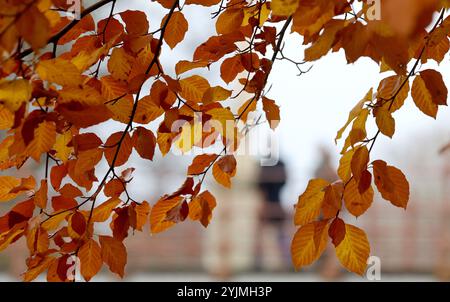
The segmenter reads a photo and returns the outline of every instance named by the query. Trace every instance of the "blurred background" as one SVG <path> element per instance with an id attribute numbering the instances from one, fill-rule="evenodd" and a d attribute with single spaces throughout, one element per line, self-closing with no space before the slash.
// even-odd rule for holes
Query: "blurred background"
<path id="1" fill-rule="evenodd" d="M 205 281 L 224 280 L 247 281 L 361 281 L 368 280 L 348 273 L 341 268 L 331 246 L 316 264 L 299 272 L 294 271 L 290 257 L 290 242 L 295 231 L 292 218 L 295 203 L 311 177 L 323 177 L 334 181 L 341 145 L 334 145 L 335 132 L 346 122 L 348 113 L 361 98 L 387 74 L 379 75 L 379 66 L 367 58 L 347 66 L 343 53 L 339 52 L 327 56 L 313 65 L 302 65 L 308 72 L 300 76 L 295 65 L 286 61 L 277 61 L 268 82 L 272 86 L 268 96 L 276 100 L 281 110 L 281 123 L 273 134 L 266 124 L 254 129 L 261 141 L 269 139 L 277 146 L 277 153 L 283 164 L 268 169 L 261 166 L 261 159 L 269 154 L 262 152 L 238 156 L 238 172 L 231 190 L 226 190 L 214 184 L 209 175 L 208 189 L 216 196 L 217 204 L 211 224 L 206 229 L 197 222 L 186 221 L 160 234 L 150 235 L 148 228 L 142 233 L 131 234 L 125 241 L 128 251 L 128 262 L 124 281 Z M 373 153 L 373 159 L 382 158 L 403 171 L 411 184 L 411 197 L 407 211 L 394 207 L 377 195 L 372 207 L 359 219 L 344 217 L 345 221 L 362 227 L 367 233 L 371 246 L 371 255 L 381 258 L 381 281 L 419 281 L 450 280 L 450 150 L 440 152 L 450 141 L 450 109 L 441 107 L 436 121 L 420 113 L 409 98 L 405 106 L 395 114 L 396 132 L 393 140 L 383 137 L 378 140 Z M 141 161 L 134 152 L 129 166 L 137 168 L 129 188 L 135 200 L 146 200 L 152 204 L 162 195 L 176 190 L 184 179 L 187 166 L 194 156 L 169 153 L 164 159 L 159 154 L 153 162 Z M 215 34 L 214 21 L 210 18 L 215 8 L 206 8 L 193 5 L 184 7 L 183 12 L 190 22 L 186 40 L 174 49 L 163 48 L 161 60 L 168 74 L 175 76 L 174 67 L 178 60 L 190 60 L 196 46 Z M 0 254 L 0 281 L 16 281 L 25 268 L 26 248 L 23 239 Z M 152 30 L 157 30 L 166 11 L 158 4 L 148 0 L 118 0 L 115 12 L 136 8 L 146 12 Z M 294 60 L 302 61 L 303 49 L 299 35 L 291 34 L 286 40 L 284 54 Z M 94 129 L 104 141 L 112 132 L 123 130 L 123 124 L 109 122 Z M 221 84 L 217 64 L 210 71 L 198 69 L 212 84 Z M 450 62 L 447 56 L 439 68 L 450 87 Z M 93 281 L 121 281 L 105 270 Z M 31 172 L 42 173 L 42 166 L 29 162 L 21 175 Z M 96 21 L 106 17 L 109 10 L 108 6 L 94 14 Z M 12 204 L 0 204 L 1 214 L 5 213 Z M 106 169 L 106 165 L 98 167 L 97 176 Z M 375 134 L 375 127 L 370 124 L 367 132 Z M 83 1 L 87 7 L 95 1 Z M 239 106 L 235 99 L 230 106 Z M 150 128 L 159 125 L 155 120 Z"/>

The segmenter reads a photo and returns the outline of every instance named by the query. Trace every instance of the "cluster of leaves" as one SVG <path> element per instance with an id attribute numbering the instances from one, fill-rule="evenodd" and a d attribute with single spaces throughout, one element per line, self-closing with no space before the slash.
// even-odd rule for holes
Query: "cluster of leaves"
<path id="1" fill-rule="evenodd" d="M 414 77 L 411 94 L 420 110 L 435 118 L 439 105 L 446 105 L 447 91 L 439 73 L 432 70 L 417 71 L 418 65 L 430 59 L 440 62 L 449 49 L 449 23 L 443 16 L 450 1 L 418 0 L 410 1 L 410 9 L 402 18 L 392 15 L 404 1 L 382 1 L 386 19 L 371 22 L 365 16 L 370 7 L 363 0 L 361 12 L 354 11 L 354 1 L 331 0 L 155 0 L 167 11 L 158 30 L 151 32 L 147 16 L 141 11 L 115 11 L 116 0 L 103 0 L 81 10 L 81 19 L 70 20 L 65 14 L 70 7 L 65 0 L 0 0 L 0 130 L 7 130 L 7 136 L 0 144 L 0 169 L 21 168 L 28 159 L 45 162 L 45 175 L 38 181 L 33 177 L 0 176 L 0 202 L 26 197 L 0 218 L 0 251 L 25 236 L 29 252 L 24 280 L 29 281 L 46 271 L 48 281 L 70 281 L 73 273 L 69 259 L 74 256 L 79 258 L 81 275 L 88 281 L 98 273 L 104 262 L 113 273 L 123 276 L 127 258 L 124 241 L 133 230 L 143 231 L 147 221 L 151 233 L 161 232 L 189 218 L 207 227 L 217 200 L 202 185 L 209 171 L 219 184 L 229 188 L 236 171 L 236 160 L 233 154 L 241 138 L 253 125 L 247 116 L 261 104 L 265 116 L 274 130 L 278 124 L 280 113 L 275 101 L 268 99 L 266 85 L 276 59 L 286 59 L 282 52 L 283 39 L 289 28 L 303 37 L 306 61 L 317 60 L 329 52 L 344 49 L 349 64 L 366 55 L 380 64 L 383 72 L 389 71 L 395 74 L 382 81 L 375 96 L 372 90 L 352 111 L 346 126 L 337 134 L 339 139 L 351 123 L 352 127 L 343 149 L 339 173 L 341 181 L 330 184 L 323 180 L 312 180 L 296 206 L 295 222 L 300 227 L 293 240 L 292 251 L 295 267 L 311 263 L 320 256 L 330 235 L 342 263 L 351 271 L 362 273 L 370 248 L 363 231 L 345 223 L 338 217 L 343 199 L 349 212 L 359 217 L 369 208 L 373 198 L 372 171 L 376 185 L 383 197 L 397 206 L 406 207 L 409 193 L 408 183 L 400 171 L 380 160 L 370 163 L 370 152 L 380 133 L 392 137 L 396 125 L 391 113 L 401 108 L 409 93 L 409 80 Z M 127 190 L 135 168 L 125 166 L 134 149 L 142 159 L 152 161 L 157 148 L 164 156 L 174 147 L 186 152 L 195 147 L 206 148 L 218 143 L 224 147 L 221 152 L 198 155 L 188 168 L 186 180 L 177 191 L 163 196 L 152 206 L 146 201 L 135 201 Z M 189 33 L 189 22 L 181 11 L 188 5 L 214 7 L 217 33 L 195 49 L 192 60 L 180 60 L 175 65 L 176 77 L 167 74 L 159 59 L 163 49 L 174 49 Z M 123 131 L 113 133 L 104 142 L 89 128 L 111 120 L 123 124 Z M 208 68 L 213 64 L 220 65 L 220 76 L 226 86 L 211 86 L 207 79 L 194 73 L 198 69 Z M 375 117 L 379 130 L 373 138 L 367 138 L 365 125 L 370 113 Z M 223 102 L 241 96 L 249 97 L 235 113 Z M 111 6 L 109 14 L 96 23 L 91 13 L 107 5 Z M 96 166 L 105 160 L 109 167 L 104 175 L 97 179 Z M 96 225 L 107 222 L 111 230 L 110 235 L 98 234 Z M 441 10 L 442 14 L 433 28 L 426 32 L 434 12 Z M 240 91 L 234 92 L 227 87 L 240 82 Z M 157 119 L 159 123 L 156 132 L 149 129 Z M 417 61 L 408 74 L 407 67 L 411 60 Z M 143 90 L 144 83 L 152 87 L 147 95 Z M 104 66 L 108 72 L 99 72 Z M 322 220 L 316 221 L 322 211 Z"/>
<path id="2" fill-rule="evenodd" d="M 343 207 L 353 216 L 358 217 L 366 212 L 371 206 L 374 199 L 373 183 L 383 198 L 398 207 L 406 209 L 409 198 L 409 184 L 404 174 L 398 169 L 381 160 L 371 161 L 371 152 L 380 134 L 392 138 L 395 132 L 395 121 L 393 114 L 402 108 L 410 93 L 417 108 L 429 117 L 436 118 L 439 106 L 446 105 L 448 92 L 441 74 L 433 69 L 418 70 L 421 66 L 431 60 L 440 63 L 449 50 L 450 18 L 445 18 L 445 11 L 449 6 L 449 1 L 409 1 L 407 9 L 403 1 L 381 1 L 381 20 L 372 20 L 367 16 L 371 7 L 365 4 L 359 12 L 354 11 L 350 13 L 355 19 L 335 19 L 336 7 L 326 0 L 328 16 L 315 17 L 317 27 L 305 29 L 305 41 L 312 44 L 305 51 L 305 59 L 313 62 L 331 51 L 344 50 L 348 63 L 352 63 L 362 57 L 368 57 L 380 65 L 380 73 L 395 73 L 381 80 L 376 91 L 372 88 L 360 102 L 352 109 L 344 126 L 337 133 L 336 142 L 342 138 L 347 128 L 351 126 L 344 143 L 337 173 L 340 179 L 333 183 L 320 179 L 311 180 L 303 194 L 299 197 L 295 213 L 295 223 L 299 228 L 293 239 L 291 248 L 294 265 L 298 268 L 311 264 L 322 255 L 329 239 L 334 245 L 338 259 L 347 270 L 360 274 L 365 272 L 370 251 L 370 246 L 366 235 L 363 230 L 353 225 L 347 224 L 339 217 Z M 370 116 L 374 117 L 378 129 L 374 136 L 367 135 L 366 125 Z M 435 13 L 439 15 L 433 26 L 427 31 Z M 296 13 L 301 9 L 301 1 Z"/>

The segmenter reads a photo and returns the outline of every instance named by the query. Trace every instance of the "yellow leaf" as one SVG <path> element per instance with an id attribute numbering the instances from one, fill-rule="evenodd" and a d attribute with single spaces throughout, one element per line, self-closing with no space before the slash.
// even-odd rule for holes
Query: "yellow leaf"
<path id="1" fill-rule="evenodd" d="M 36 71 L 40 78 L 43 80 L 63 86 L 76 86 L 81 85 L 83 81 L 83 77 L 77 67 L 69 61 L 59 58 L 50 60 L 40 61 L 36 69 Z"/>
<path id="2" fill-rule="evenodd" d="M 53 147 L 53 148 L 56 152 L 55 157 L 59 159 L 64 163 L 66 163 L 69 159 L 69 158 L 73 151 L 73 147 L 68 147 L 67 145 L 71 142 L 72 138 L 72 134 L 70 130 L 65 132 L 63 133 L 65 134 L 60 134 L 57 136 L 56 141 Z"/>
<path id="3" fill-rule="evenodd" d="M 183 73 L 191 70 L 197 68 L 210 66 L 208 61 L 196 61 L 192 62 L 184 60 L 182 60 L 177 63 L 175 67 L 176 74 L 179 75 Z"/>
<path id="4" fill-rule="evenodd" d="M 65 212 L 63 213 L 57 214 L 49 218 L 43 222 L 41 226 L 45 229 L 45 230 L 50 231 L 57 229 L 59 226 L 65 219 L 69 214 L 69 212 Z"/>
<path id="5" fill-rule="evenodd" d="M 91 219 L 92 222 L 103 222 L 107 220 L 110 216 L 114 208 L 115 208 L 120 204 L 121 200 L 117 198 L 111 198 L 100 205 L 94 209 Z"/>
<path id="6" fill-rule="evenodd" d="M 365 272 L 367 265 L 367 260 L 370 254 L 370 246 L 366 235 L 364 231 L 352 225 L 346 224 L 345 227 L 345 237 L 339 244 L 336 248 L 336 253 L 339 260 L 344 267 L 350 271 L 361 275 Z"/>
<path id="7" fill-rule="evenodd" d="M 153 207 L 150 214 L 150 228 L 152 233 L 158 233 L 163 231 L 171 227 L 177 223 L 172 220 L 167 219 L 168 213 L 174 208 L 178 206 L 183 202 L 184 198 L 178 196 L 173 198 L 167 199 L 162 199 L 157 202 Z"/>
<path id="8" fill-rule="evenodd" d="M 180 96 L 187 101 L 195 103 L 199 103 L 203 102 L 203 97 L 205 93 L 210 87 L 209 82 L 205 78 L 195 75 L 181 80 L 179 81 L 181 88 Z"/>
<path id="9" fill-rule="evenodd" d="M 437 115 L 438 109 L 438 105 L 433 102 L 432 96 L 430 92 L 427 88 L 425 83 L 420 74 L 414 80 L 411 92 L 413 100 L 417 107 L 425 114 L 435 119 Z"/>
<path id="10" fill-rule="evenodd" d="M 335 40 L 336 34 L 339 30 L 343 28 L 345 21 L 341 20 L 331 20 L 326 26 L 323 33 L 312 46 L 305 50 L 305 61 L 314 61 L 319 59 L 328 53 L 332 46 Z"/>
<path id="11" fill-rule="evenodd" d="M 337 142 L 341 137 L 346 129 L 354 119 L 358 117 L 363 109 L 363 105 L 368 101 L 371 101 L 373 96 L 373 91 L 371 88 L 369 91 L 363 99 L 352 109 L 350 113 L 347 121 L 345 125 L 339 130 L 335 139 L 336 144 Z"/>
<path id="12" fill-rule="evenodd" d="M 102 260 L 101 249 L 97 242 L 90 238 L 87 242 L 82 245 L 78 252 L 78 256 L 80 260 L 80 271 L 85 280 L 88 281 L 94 276 L 98 273 L 101 268 L 102 264 Z"/>
<path id="13" fill-rule="evenodd" d="M 251 112 L 255 111 L 257 108 L 257 103 L 255 99 L 253 98 L 252 98 L 243 103 L 242 105 L 238 110 L 238 115 L 243 122 L 246 123 L 248 118 L 248 114 Z"/>
<path id="14" fill-rule="evenodd" d="M 51 150 L 51 149 L 55 143 L 56 139 L 56 125 L 52 122 L 44 121 L 38 125 L 34 130 L 34 138 L 27 147 L 26 153 L 38 162 L 39 162 L 41 155 Z"/>
<path id="15" fill-rule="evenodd" d="M 39 207 L 42 209 L 45 209 L 47 204 L 48 194 L 48 186 L 46 178 L 45 179 L 41 180 L 40 190 L 36 191 L 34 198 L 34 203 Z"/>
<path id="16" fill-rule="evenodd" d="M 216 87 L 211 87 L 207 89 L 203 97 L 203 104 L 207 105 L 208 104 L 213 103 L 211 102 L 223 101 L 229 98 L 230 97 L 232 92 L 220 86 L 214 86 Z"/>
<path id="17" fill-rule="evenodd" d="M 381 107 L 376 107 L 374 110 L 374 114 L 376 118 L 376 123 L 380 131 L 385 135 L 391 138 L 392 138 L 395 132 L 395 121 L 393 117 L 392 118 L 392 113 L 386 107 L 387 104 Z"/>
<path id="18" fill-rule="evenodd" d="M 173 143 L 178 149 L 184 153 L 189 152 L 193 146 L 202 140 L 203 126 L 201 122 L 193 121 L 192 124 L 186 122 L 183 126 L 180 134 L 177 139 L 174 140 Z"/>
<path id="19" fill-rule="evenodd" d="M 108 61 L 108 71 L 111 73 L 112 77 L 118 80 L 126 81 L 130 75 L 132 67 L 134 60 L 133 56 L 129 54 L 122 48 L 114 48 Z"/>
<path id="20" fill-rule="evenodd" d="M 271 5 L 272 12 L 274 15 L 281 16 L 289 16 L 293 14 L 297 9 L 299 5 L 299 0 L 272 0 Z"/>
<path id="21" fill-rule="evenodd" d="M 14 115 L 6 106 L 2 105 L 0 105 L 0 130 L 6 130 L 12 127 L 14 123 Z M 1 90 L 0 93 L 1 95 Z"/>
<path id="22" fill-rule="evenodd" d="M 328 181 L 321 179 L 314 179 L 309 181 L 308 185 L 304 193 L 299 196 L 298 202 L 296 206 L 294 219 L 295 225 L 305 225 L 317 218 L 319 216 L 323 201 L 325 193 L 325 187 L 329 185 Z"/>
<path id="23" fill-rule="evenodd" d="M 337 172 L 339 177 L 345 184 L 351 177 L 351 162 L 353 157 L 354 151 L 354 149 L 351 149 L 344 153 L 339 162 L 339 167 Z"/>
<path id="24" fill-rule="evenodd" d="M 20 179 L 10 176 L 0 176 L 0 202 L 8 201 L 16 197 L 18 193 L 10 193 L 11 190 L 16 187 L 20 185 Z"/>
<path id="25" fill-rule="evenodd" d="M 30 100 L 31 96 L 32 89 L 30 83 L 26 80 L 20 79 L 18 80 L 14 80 L 10 81 L 2 80 L 0 82 L 0 104 L 1 104 L 12 112 L 17 111 L 21 107 L 22 103 L 26 102 Z"/>
<path id="26" fill-rule="evenodd" d="M 299 269 L 304 266 L 312 264 L 316 260 L 321 256 L 325 249 L 327 244 L 328 230 L 328 221 L 321 221 L 319 222 L 313 222 L 300 227 L 294 236 L 291 246 L 291 253 L 293 262 L 296 269 Z"/>

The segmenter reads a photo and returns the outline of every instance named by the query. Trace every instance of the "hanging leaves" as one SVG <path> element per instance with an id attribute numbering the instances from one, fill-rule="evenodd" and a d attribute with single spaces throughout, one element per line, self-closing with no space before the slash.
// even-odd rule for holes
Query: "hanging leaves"
<path id="1" fill-rule="evenodd" d="M 397 114 L 408 100 L 410 92 L 414 103 L 426 115 L 436 118 L 440 106 L 447 106 L 448 91 L 442 74 L 428 62 L 442 62 L 450 49 L 449 32 L 448 1 L 411 1 L 406 11 L 401 1 L 385 1 L 380 21 L 370 19 L 367 3 L 340 0 L 324 1 L 273 0 L 269 2 L 202 0 L 158 0 L 161 20 L 155 19 L 154 12 L 129 9 L 120 11 L 114 4 L 106 17 L 100 9 L 114 1 L 102 1 L 83 8 L 81 19 L 71 21 L 65 14 L 70 5 L 62 1 L 9 1 L 2 5 L 0 17 L 0 128 L 6 135 L 0 142 L 0 170 L 6 173 L 0 177 L 0 201 L 6 205 L 18 199 L 0 219 L 0 251 L 24 236 L 30 253 L 23 279 L 31 281 L 46 271 L 48 281 L 69 281 L 71 255 L 81 259 L 80 271 L 85 280 L 93 279 L 104 262 L 114 274 L 124 277 L 127 254 L 123 240 L 138 231 L 148 232 L 147 221 L 151 233 L 160 233 L 190 218 L 206 227 L 211 223 L 218 200 L 201 186 L 208 176 L 228 189 L 237 170 L 236 152 L 249 131 L 265 119 L 274 131 L 280 123 L 280 107 L 271 94 L 273 67 L 280 59 L 294 64 L 301 74 L 308 71 L 302 64 L 322 59 L 330 52 L 342 53 L 348 63 L 356 63 L 361 57 L 376 63 L 383 77 L 353 108 L 335 138 L 336 143 L 343 141 L 336 180 L 312 179 L 297 200 L 294 221 L 298 228 L 291 246 L 294 266 L 298 269 L 312 263 L 319 258 L 329 240 L 334 244 L 339 260 L 348 270 L 362 275 L 370 249 L 364 232 L 342 221 L 343 206 L 353 215 L 359 217 L 371 208 L 376 188 L 384 198 L 395 206 L 407 209 L 410 193 L 409 184 L 403 172 L 381 160 L 371 161 L 372 151 L 381 135 L 393 138 L 398 126 Z M 211 152 L 195 156 L 187 169 L 186 179 L 178 190 L 150 202 L 134 200 L 130 191 L 134 168 L 127 166 L 134 155 L 149 161 L 157 161 L 173 150 Z M 304 62 L 288 57 L 283 48 L 290 31 L 299 34 L 303 44 Z M 7 175 L 10 168 L 22 169 L 32 159 L 43 165 L 43 174 L 20 178 Z M 213 26 L 216 32 L 197 45 L 192 45 L 190 26 Z M 214 6 L 213 24 L 204 24 L 201 15 L 184 14 L 191 4 L 199 9 Z M 102 137 L 95 126 L 102 123 L 122 127 Z M 112 236 L 98 236 L 94 231 L 99 224 L 108 221 Z M 178 58 L 180 52 L 171 50 L 178 46 L 193 54 L 191 58 Z M 218 146 L 220 153 L 205 149 Z"/>

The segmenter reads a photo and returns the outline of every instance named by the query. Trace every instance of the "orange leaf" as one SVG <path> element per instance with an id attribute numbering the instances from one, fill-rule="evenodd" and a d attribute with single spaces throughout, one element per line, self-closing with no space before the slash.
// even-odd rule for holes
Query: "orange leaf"
<path id="1" fill-rule="evenodd" d="M 362 146 L 362 147 L 357 148 L 352 158 L 351 163 L 351 170 L 354 177 L 358 182 L 360 178 L 362 173 L 362 172 L 366 170 L 369 162 L 369 152 L 366 146 Z"/>
<path id="2" fill-rule="evenodd" d="M 438 105 L 433 102 L 433 96 L 429 90 L 424 80 L 420 74 L 414 79 L 411 92 L 414 102 L 419 109 L 425 114 L 436 119 L 437 114 L 438 110 Z"/>
<path id="3" fill-rule="evenodd" d="M 305 225 L 309 223 L 318 217 L 321 209 L 325 194 L 325 188 L 329 185 L 328 181 L 321 179 L 314 179 L 309 182 L 305 191 L 302 195 L 299 196 L 297 206 L 296 204 L 294 220 L 295 225 Z"/>
<path id="4" fill-rule="evenodd" d="M 112 237 L 108 236 L 99 236 L 99 239 L 101 247 L 101 253 L 103 261 L 109 266 L 111 272 L 116 273 L 123 278 L 125 266 L 127 262 L 127 253 L 126 249 L 124 245 L 121 241 L 117 240 Z"/>
<path id="5" fill-rule="evenodd" d="M 101 204 L 93 210 L 93 213 L 91 219 L 92 222 L 103 222 L 107 220 L 110 217 L 113 210 L 115 208 L 122 202 L 119 198 L 111 198 Z"/>
<path id="6" fill-rule="evenodd" d="M 353 177 L 347 184 L 344 190 L 344 199 L 346 207 L 351 214 L 357 217 L 363 214 L 371 205 L 373 201 L 374 196 L 374 192 L 371 186 L 370 188 L 361 194 L 359 190 L 357 181 Z"/>
<path id="7" fill-rule="evenodd" d="M 443 80 L 441 73 L 431 69 L 428 69 L 420 72 L 420 74 L 423 80 L 428 91 L 430 92 L 433 103 L 437 105 L 447 105 L 448 90 Z"/>
<path id="8" fill-rule="evenodd" d="M 48 187 L 47 180 L 43 179 L 42 181 L 41 179 L 41 185 L 39 190 L 37 191 L 36 191 L 34 199 L 35 204 L 42 209 L 45 209 L 47 204 L 48 192 Z"/>
<path id="9" fill-rule="evenodd" d="M 272 100 L 265 97 L 262 98 L 263 106 L 263 110 L 265 111 L 266 117 L 269 122 L 270 127 L 274 130 L 279 124 L 280 122 L 280 110 L 277 104 Z"/>
<path id="10" fill-rule="evenodd" d="M 56 139 L 56 125 L 52 122 L 44 121 L 38 125 L 34 130 L 34 137 L 30 144 L 27 147 L 26 151 L 28 155 L 29 155 L 34 159 L 39 162 L 40 158 L 42 154 L 48 152 L 52 148 L 55 143 Z"/>
<path id="11" fill-rule="evenodd" d="M 184 197 L 177 196 L 169 199 L 160 199 L 153 207 L 150 214 L 150 227 L 152 233 L 158 233 L 163 231 L 173 226 L 178 222 L 175 216 L 180 214 L 181 209 L 182 210 L 181 206 L 184 202 Z M 188 213 L 181 213 L 181 219 L 186 217 Z"/>
<path id="12" fill-rule="evenodd" d="M 291 246 L 291 250 L 292 260 L 296 269 L 299 269 L 304 266 L 309 265 L 319 258 L 326 248 L 327 241 L 328 221 L 321 221 L 319 222 L 312 222 L 300 227 L 294 236 Z"/>
<path id="13" fill-rule="evenodd" d="M 156 145 L 156 138 L 152 131 L 142 127 L 137 127 L 133 134 L 132 141 L 133 141 L 133 145 L 135 149 L 142 158 L 150 160 L 153 160 L 154 153 Z"/>
<path id="14" fill-rule="evenodd" d="M 373 170 L 375 179 L 375 183 L 377 187 L 383 198 L 391 202 L 394 205 L 406 209 L 409 199 L 409 184 L 404 174 L 398 169 L 392 166 L 388 166 L 384 161 L 378 160 L 373 162 Z"/>
<path id="15" fill-rule="evenodd" d="M 94 276 L 98 273 L 101 268 L 102 264 L 102 258 L 101 249 L 97 242 L 90 238 L 87 242 L 82 245 L 78 252 L 78 256 L 80 260 L 80 271 L 85 280 L 88 281 Z"/>
<path id="16" fill-rule="evenodd" d="M 231 186 L 231 178 L 235 176 L 236 172 L 236 167 L 237 163 L 235 157 L 232 155 L 226 155 L 228 156 L 224 156 L 217 161 L 216 162 L 213 166 L 213 172 L 212 172 L 215 179 L 218 183 L 228 188 L 232 187 Z"/>
<path id="17" fill-rule="evenodd" d="M 210 66 L 208 61 L 196 61 L 192 62 L 183 60 L 177 63 L 175 67 L 176 74 L 179 75 L 183 73 L 191 70 L 197 68 Z"/>
<path id="18" fill-rule="evenodd" d="M 50 24 L 48 20 L 44 14 L 37 8 L 38 7 L 34 5 L 29 8 L 24 10 L 24 12 L 18 15 L 19 17 L 17 21 L 16 26 L 19 32 L 26 42 L 28 42 L 35 51 L 46 45 L 47 41 L 50 36 Z"/>
<path id="19" fill-rule="evenodd" d="M 105 148 L 104 150 L 105 156 L 110 166 L 113 166 L 113 161 L 116 168 L 123 165 L 127 162 L 130 155 L 132 151 L 132 141 L 128 133 L 116 132 L 110 136 L 107 140 L 105 144 Z"/>
<path id="20" fill-rule="evenodd" d="M 244 12 L 242 9 L 238 8 L 236 9 L 228 9 L 226 10 L 221 14 L 219 16 L 216 23 L 216 30 L 218 34 L 224 34 L 231 33 L 235 31 L 238 31 L 241 26 L 243 22 L 244 16 Z"/>
<path id="21" fill-rule="evenodd" d="M 120 15 L 122 19 L 125 23 L 127 32 L 132 35 L 143 35 L 148 33 L 149 28 L 149 24 L 146 15 L 143 11 L 127 10 L 128 11 L 121 12 Z"/>
<path id="22" fill-rule="evenodd" d="M 203 155 L 199 155 L 194 158 L 192 163 L 188 168 L 188 175 L 197 175 L 203 173 L 206 169 L 213 161 L 217 159 L 218 155 L 214 154 L 201 154 Z"/>
<path id="23" fill-rule="evenodd" d="M 236 78 L 239 73 L 243 72 L 245 68 L 242 64 L 241 59 L 239 55 L 237 55 L 230 58 L 225 59 L 221 65 L 220 73 L 221 77 L 224 81 L 224 82 L 228 84 Z"/>
<path id="24" fill-rule="evenodd" d="M 164 40 L 169 46 L 172 50 L 177 44 L 183 40 L 186 33 L 188 29 L 188 23 L 184 16 L 182 12 L 177 12 L 173 13 L 167 25 L 166 33 L 164 36 Z M 165 23 L 168 16 L 167 14 L 163 19 L 161 23 L 161 27 L 163 27 Z"/>
<path id="25" fill-rule="evenodd" d="M 189 218 L 193 220 L 199 220 L 204 227 L 206 228 L 209 224 L 212 218 L 212 212 L 216 205 L 216 199 L 209 191 L 205 191 L 195 197 L 189 204 Z"/>

